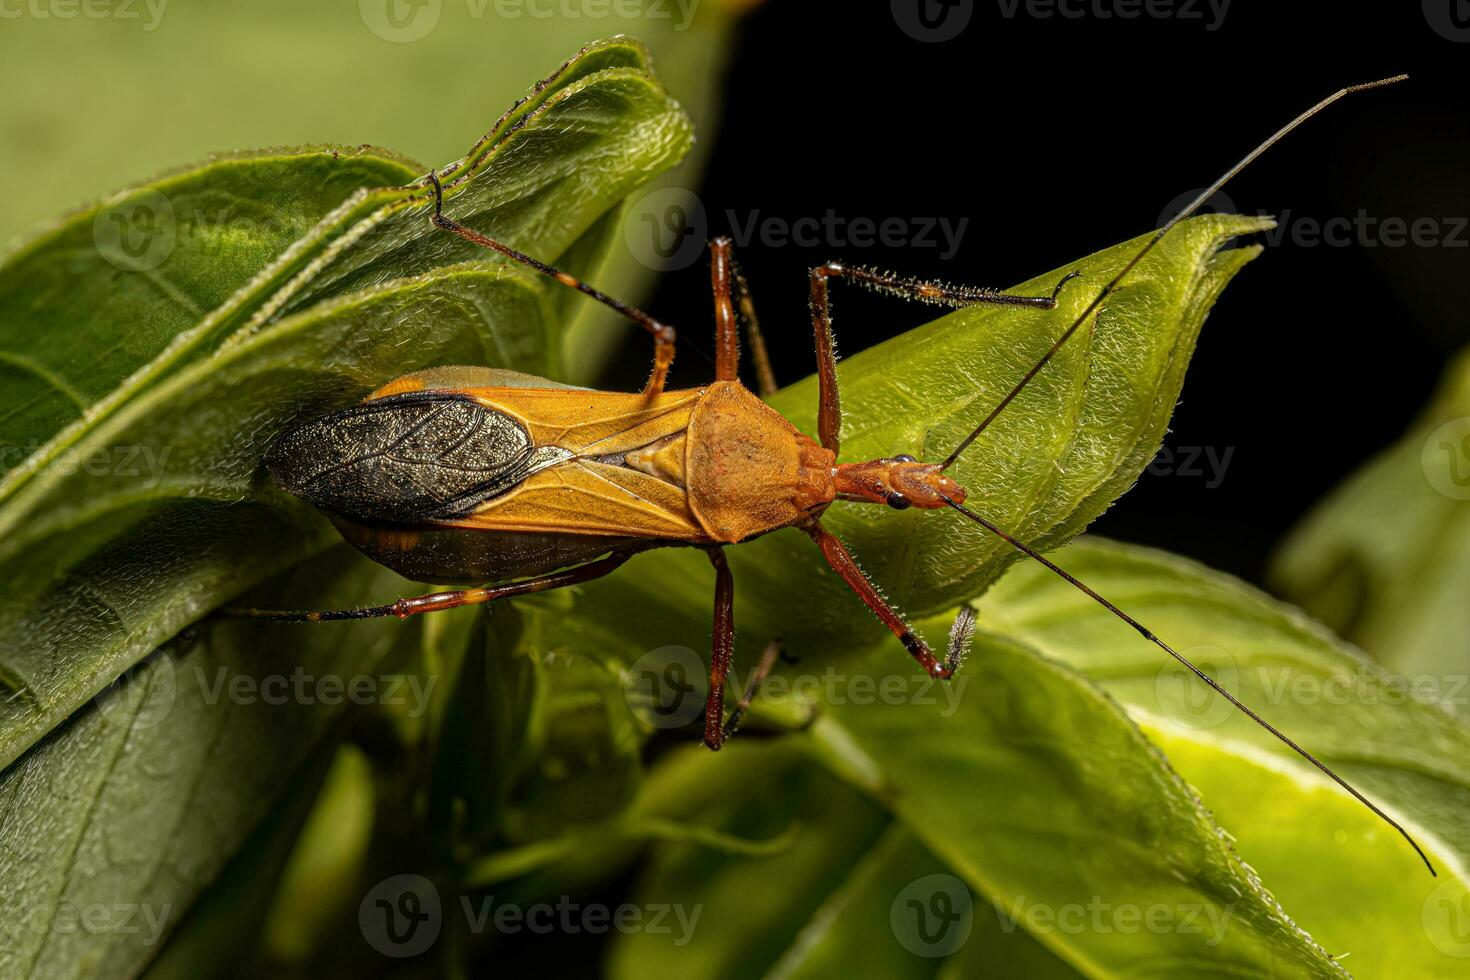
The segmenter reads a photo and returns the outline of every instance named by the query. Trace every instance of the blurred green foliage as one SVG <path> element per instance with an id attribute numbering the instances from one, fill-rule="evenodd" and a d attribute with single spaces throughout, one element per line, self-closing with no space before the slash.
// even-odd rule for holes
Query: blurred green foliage
<path id="1" fill-rule="evenodd" d="M 446 161 L 462 152 L 466 120 L 491 119 L 503 110 L 506 94 L 519 92 L 585 43 L 619 33 L 634 35 L 650 48 L 660 75 L 703 133 L 714 130 L 718 85 L 734 13 L 749 3 L 713 0 L 691 4 L 646 0 L 637 16 L 621 16 L 630 3 L 571 5 L 581 16 L 545 15 L 559 6 L 538 0 L 333 0 L 305 3 L 294 0 L 138 0 L 112 6 L 127 15 L 88 16 L 79 4 L 14 4 L 0 32 L 0 87 L 10 95 L 0 103 L 0 175 L 27 188 L 0 209 L 0 245 L 55 215 L 212 152 L 321 143 L 384 145 L 420 161 Z"/>
<path id="2" fill-rule="evenodd" d="M 463 976 L 600 965 L 610 976 L 1275 976 L 1454 976 L 1466 960 L 1470 726 L 1432 703 L 1382 697 L 1391 677 L 1301 613 L 1177 557 L 1085 540 L 1057 552 L 1058 560 L 1183 649 L 1372 794 L 1419 837 L 1444 877 L 1421 876 L 1404 841 L 1073 588 L 1014 554 L 956 518 L 835 505 L 829 520 L 931 637 L 966 603 L 981 610 L 973 659 L 949 686 L 935 686 L 819 567 L 799 533 L 786 531 L 731 551 L 739 585 L 737 686 L 777 630 L 798 660 L 774 672 L 740 736 L 718 757 L 696 748 L 710 580 L 699 556 L 656 552 L 585 588 L 420 619 L 313 627 L 204 619 L 238 593 L 262 606 L 340 607 L 388 597 L 404 584 L 338 544 L 326 520 L 261 480 L 258 458 L 282 425 L 352 401 L 390 377 L 428 363 L 475 362 L 565 376 L 571 293 L 430 229 L 424 190 L 406 185 L 425 166 L 385 153 L 308 148 L 208 160 L 61 221 L 0 264 L 0 352 L 20 383 L 0 395 L 0 417 L 35 439 L 0 485 L 0 745 L 9 764 L 1 776 L 0 873 L 15 914 L 1 924 L 0 974 L 113 976 Z M 108 50 L 167 43 L 175 55 L 115 99 L 133 126 L 196 99 L 201 122 L 121 145 L 106 99 L 43 118 L 59 132 L 90 134 L 58 186 L 84 196 L 100 180 L 198 155 L 197 145 L 342 139 L 346 102 L 379 141 L 439 164 L 465 150 L 465 120 L 494 121 L 485 92 L 518 92 L 571 52 L 576 21 L 498 17 L 496 5 L 401 4 L 396 23 L 369 1 L 280 12 L 294 32 L 220 5 L 166 10 L 156 29 L 78 21 L 26 23 L 38 79 L 69 37 L 106 72 Z M 1157 448 L 1209 306 L 1257 250 L 1226 247 L 1262 220 L 1213 215 L 1181 225 L 956 469 L 977 508 L 1027 539 L 1058 549 L 1131 485 Z M 638 23 L 659 55 L 660 77 L 635 43 L 613 40 L 588 47 L 453 169 L 445 204 L 457 217 L 580 273 L 618 253 L 620 202 L 686 155 L 692 126 L 660 79 L 706 119 L 729 15 L 707 1 L 691 25 Z M 1055 311 L 967 308 L 843 362 L 846 455 L 940 454 L 976 422 L 1140 243 L 1106 249 L 1017 288 L 1045 294 L 1067 270 L 1082 273 Z M 217 191 L 255 220 L 193 229 L 146 269 L 95 230 L 149 194 L 204 201 Z M 528 929 L 520 915 L 565 907 L 635 918 L 629 927 Z M 159 468 L 135 475 L 60 464 L 120 445 L 152 448 Z M 154 916 L 156 929 L 64 929 L 63 911 L 126 907 Z M 808 428 L 815 403 L 810 379 L 773 400 Z M 66 355 L 91 335 L 132 339 L 95 361 Z M 321 686 L 361 679 L 398 685 L 354 702 Z M 262 697 L 270 681 L 300 677 L 294 696 Z M 217 99 L 185 80 L 226 78 Z M 1413 489 L 1372 498 L 1386 512 Z"/>
<path id="3" fill-rule="evenodd" d="M 1284 541 L 1271 570 L 1271 581 L 1282 593 L 1367 650 L 1398 675 L 1408 696 L 1434 702 L 1462 714 L 1470 713 L 1470 568 L 1470 369 L 1470 355 L 1463 354 L 1451 362 L 1433 399 L 1402 437 L 1341 485 Z"/>

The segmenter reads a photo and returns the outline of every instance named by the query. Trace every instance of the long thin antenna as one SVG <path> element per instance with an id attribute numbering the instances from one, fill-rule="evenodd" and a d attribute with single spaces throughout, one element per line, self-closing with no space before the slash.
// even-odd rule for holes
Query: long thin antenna
<path id="1" fill-rule="evenodd" d="M 1009 534 L 968 508 L 946 496 L 944 500 L 949 506 L 1002 539 L 1023 554 L 1035 560 L 1090 597 L 1176 660 L 1236 708 L 1313 765 L 1394 829 L 1412 846 L 1433 876 L 1437 875 L 1425 852 L 1402 826 L 1307 750 L 1264 719 L 1206 673 L 1123 610 L 1033 548 Z"/>
<path id="2" fill-rule="evenodd" d="M 1399 75 L 1371 82 L 1345 87 L 1319 102 L 1296 117 L 1259 145 L 1202 192 L 1185 208 L 1166 222 L 1135 255 L 1131 258 L 1039 360 L 972 432 L 963 439 L 941 465 L 940 470 L 946 470 L 1007 407 L 1116 289 L 1120 283 L 1172 228 L 1192 215 L 1232 179 L 1282 138 L 1333 103 L 1350 94 L 1386 86 L 1407 79 L 1408 75 Z"/>

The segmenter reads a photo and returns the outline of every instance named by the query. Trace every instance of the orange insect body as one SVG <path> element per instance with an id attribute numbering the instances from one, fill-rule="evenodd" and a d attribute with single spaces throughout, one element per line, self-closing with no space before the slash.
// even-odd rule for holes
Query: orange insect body
<path id="1" fill-rule="evenodd" d="M 809 534 L 829 565 L 932 677 L 951 677 L 973 633 L 973 615 L 961 611 L 942 661 L 895 610 L 837 537 L 821 525 L 821 515 L 837 499 L 906 508 L 953 508 L 1086 593 L 1319 769 L 1396 830 L 1427 858 L 1401 825 L 1144 626 L 1033 548 L 965 506 L 965 490 L 943 474 L 1102 305 L 1153 247 L 1242 168 L 1301 122 L 1346 94 L 1399 81 L 1399 77 L 1340 90 L 1279 130 L 1170 220 L 1115 273 L 1050 347 L 942 463 L 922 463 L 907 455 L 840 465 L 841 414 L 828 287 L 838 279 L 886 292 L 958 307 L 981 303 L 1052 310 L 1069 274 L 1046 296 L 1028 296 L 906 279 L 832 262 L 810 269 L 809 280 L 819 384 L 818 441 L 808 437 L 739 383 L 739 320 L 743 314 L 764 393 L 775 389 L 746 283 L 735 267 L 728 238 L 710 244 L 716 333 L 715 382 L 682 392 L 664 390 L 676 346 L 673 328 L 556 268 L 444 216 L 441 173 L 428 174 L 434 226 L 540 272 L 616 311 L 646 331 L 654 343 L 653 370 L 642 393 L 594 392 L 510 371 L 472 367 L 440 368 L 406 375 L 377 390 L 358 406 L 286 429 L 273 444 L 265 463 L 278 484 L 322 508 L 350 542 L 376 560 L 418 581 L 479 583 L 477 587 L 414 597 L 379 606 L 337 611 L 235 610 L 235 614 L 293 622 L 413 615 L 577 585 L 613 572 L 633 555 L 650 547 L 680 545 L 703 548 L 715 571 L 714 609 L 704 742 L 717 750 L 736 726 L 777 651 L 769 645 L 741 702 L 727 719 L 723 700 L 734 647 L 734 581 L 722 548 L 787 526 Z"/>
<path id="2" fill-rule="evenodd" d="M 935 508 L 945 506 L 938 493 L 962 503 L 965 491 L 931 465 L 904 457 L 837 465 L 835 454 L 819 445 L 738 382 L 720 381 L 705 387 L 647 395 L 586 390 L 497 369 L 449 366 L 402 376 L 370 394 L 364 403 L 411 392 L 435 391 L 458 394 L 521 422 L 537 446 L 566 450 L 565 460 L 536 472 L 514 489 L 490 499 L 462 518 L 428 523 L 481 531 L 542 532 L 641 537 L 691 544 L 734 544 L 774 530 L 815 520 L 835 498 Z"/>

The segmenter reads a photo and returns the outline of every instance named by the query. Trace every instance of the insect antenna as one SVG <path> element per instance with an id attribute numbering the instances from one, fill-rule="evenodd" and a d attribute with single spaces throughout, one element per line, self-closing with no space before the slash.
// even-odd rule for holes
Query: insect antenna
<path id="1" fill-rule="evenodd" d="M 1399 833 L 1415 850 L 1432 876 L 1438 877 L 1434 867 L 1421 847 L 1402 826 L 1310 752 L 1263 718 L 1202 670 L 1130 615 L 1086 584 L 1033 548 L 1000 528 L 964 505 L 944 496 L 945 504 L 997 536 L 1021 553 L 1036 561 L 1094 600 L 1181 664 L 1236 708 L 1319 770 Z"/>
<path id="2" fill-rule="evenodd" d="M 1408 75 L 1398 75 L 1371 82 L 1345 87 L 1322 100 L 1296 117 L 1260 144 L 1197 196 L 1181 211 L 1169 219 L 1140 249 L 1104 287 L 1018 383 L 1010 390 L 972 432 L 961 441 L 940 466 L 941 471 L 950 467 L 960 456 L 1010 404 L 1116 289 L 1122 281 L 1173 227 L 1191 216 L 1231 180 L 1272 146 L 1302 124 L 1335 102 L 1350 94 L 1382 87 L 1407 79 Z"/>
<path id="3" fill-rule="evenodd" d="M 1385 86 L 1407 79 L 1405 74 L 1344 88 L 1313 105 L 1266 139 L 1191 201 L 1183 210 L 1169 219 L 1112 278 L 1026 374 L 944 461 L 939 470 L 947 469 L 1013 401 L 1139 263 L 1172 228 L 1195 213 L 1210 198 L 1275 143 L 1333 103 L 1350 94 Z M 1260 716 L 1220 684 L 1127 613 L 1036 550 L 946 495 L 944 503 L 1073 585 L 1172 657 L 1236 708 L 1332 780 L 1400 834 L 1413 848 L 1433 877 L 1438 875 L 1424 851 L 1402 826 L 1303 747 Z"/>

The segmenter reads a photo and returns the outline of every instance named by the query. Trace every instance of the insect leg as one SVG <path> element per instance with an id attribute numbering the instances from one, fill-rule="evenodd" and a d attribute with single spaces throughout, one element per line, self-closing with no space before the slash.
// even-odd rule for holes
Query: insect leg
<path id="1" fill-rule="evenodd" d="M 888 603 L 858 565 L 842 542 L 818 523 L 814 523 L 805 529 L 819 547 L 828 563 L 848 585 L 905 646 L 916 661 L 934 678 L 946 679 L 952 676 L 964 651 L 953 647 L 943 662 L 939 660 L 924 641 Z"/>
<path id="2" fill-rule="evenodd" d="M 738 319 L 744 319 L 752 358 L 756 370 L 758 390 L 762 397 L 769 397 L 777 388 L 767 349 L 759 326 L 748 284 L 734 259 L 731 239 L 721 236 L 711 243 L 711 275 L 716 317 L 716 374 L 718 380 L 737 380 L 739 367 Z"/>
<path id="3" fill-rule="evenodd" d="M 428 178 L 434 190 L 435 200 L 431 223 L 472 243 L 492 250 L 554 279 L 562 284 L 578 291 L 607 306 L 637 324 L 650 334 L 654 342 L 654 365 L 644 391 L 647 395 L 658 394 L 663 390 L 674 355 L 676 334 L 674 328 L 661 323 L 650 315 L 603 293 L 599 290 L 543 262 L 457 223 L 442 214 L 442 188 L 437 173 L 431 171 Z"/>
<path id="4" fill-rule="evenodd" d="M 723 726 L 723 737 L 727 738 L 735 733 L 741 720 L 765 679 L 773 667 L 775 662 L 782 652 L 781 640 L 772 640 L 765 649 L 756 669 L 752 675 L 739 702 Z"/>
<path id="5" fill-rule="evenodd" d="M 830 309 L 829 279 L 846 279 L 876 291 L 932 304 L 957 308 L 980 304 L 989 304 L 1054 309 L 1057 297 L 1065 283 L 1078 274 L 1072 272 L 1060 280 L 1049 296 L 1022 296 L 986 288 L 947 285 L 931 281 L 887 275 L 869 269 L 830 262 L 810 270 L 810 292 L 819 382 L 819 413 L 818 426 L 821 445 L 835 453 L 839 453 L 841 417 Z"/>
<path id="6" fill-rule="evenodd" d="M 413 615 L 490 602 L 500 599 L 546 591 L 586 582 L 606 575 L 618 568 L 634 554 L 636 550 L 614 551 L 602 559 L 534 578 L 478 588 L 435 593 L 402 599 L 390 604 L 346 610 L 317 611 L 266 610 L 250 608 L 223 608 L 214 615 L 226 618 L 246 618 L 282 622 L 314 622 L 348 620 L 394 616 L 403 619 Z"/>
<path id="7" fill-rule="evenodd" d="M 706 701 L 704 744 L 712 750 L 720 750 L 727 733 L 724 725 L 723 710 L 725 681 L 731 664 L 734 638 L 733 607 L 733 578 L 722 548 L 714 546 L 706 552 L 716 572 L 712 635 L 712 648 L 709 678 L 709 693 Z"/>

